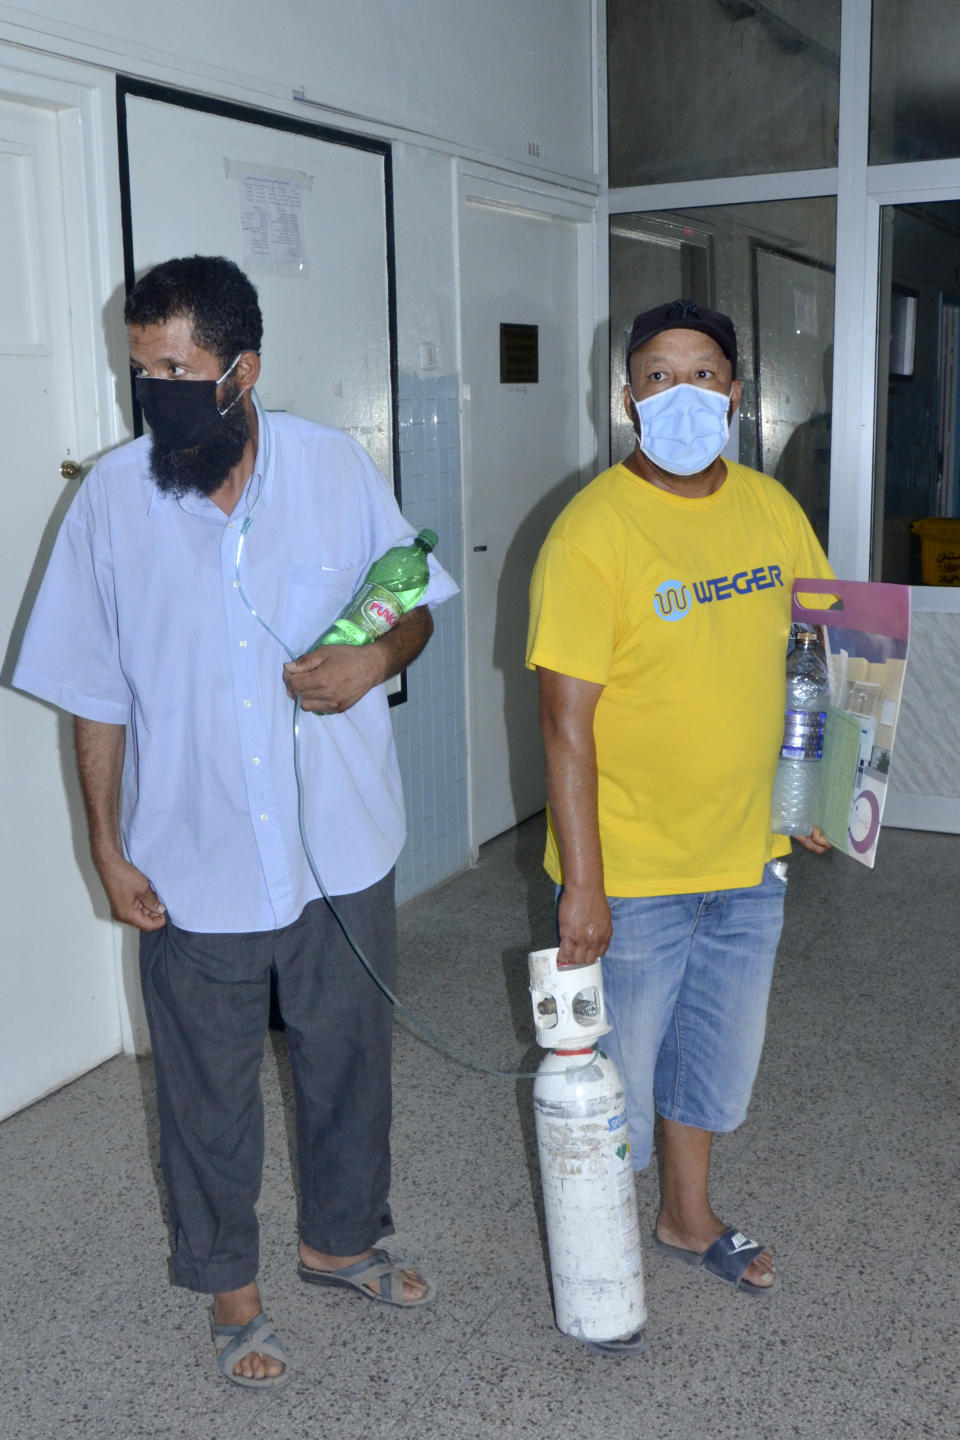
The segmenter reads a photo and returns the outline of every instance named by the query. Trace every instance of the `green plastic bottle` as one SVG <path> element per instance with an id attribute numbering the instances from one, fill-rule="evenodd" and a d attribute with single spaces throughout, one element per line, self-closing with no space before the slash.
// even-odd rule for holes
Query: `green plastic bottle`
<path id="1" fill-rule="evenodd" d="M 437 543 L 437 534 L 425 528 L 408 544 L 393 547 L 375 561 L 368 571 L 363 584 L 335 619 L 310 648 L 333 644 L 361 645 L 373 642 L 395 625 L 401 616 L 419 604 L 429 584 L 428 555 Z"/>

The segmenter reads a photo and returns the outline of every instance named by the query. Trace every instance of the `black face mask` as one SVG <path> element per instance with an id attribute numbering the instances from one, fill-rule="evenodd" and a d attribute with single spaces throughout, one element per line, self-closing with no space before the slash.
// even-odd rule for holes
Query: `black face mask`
<path id="1" fill-rule="evenodd" d="M 165 449 L 180 450 L 192 449 L 212 438 L 225 416 L 241 396 L 237 396 L 222 413 L 217 406 L 217 387 L 230 375 L 240 358 L 240 354 L 218 380 L 177 381 L 136 376 L 134 384 L 135 394 L 154 435 Z"/>
<path id="2" fill-rule="evenodd" d="M 234 466 L 240 463 L 251 437 L 251 427 L 248 413 L 242 405 L 235 405 L 226 413 L 209 439 L 190 449 L 176 449 L 162 444 L 156 434 L 152 436 L 150 462 L 152 476 L 159 490 L 181 496 L 190 492 L 210 496 L 225 482 Z M 231 402 L 238 398 L 238 388 L 232 387 Z"/>

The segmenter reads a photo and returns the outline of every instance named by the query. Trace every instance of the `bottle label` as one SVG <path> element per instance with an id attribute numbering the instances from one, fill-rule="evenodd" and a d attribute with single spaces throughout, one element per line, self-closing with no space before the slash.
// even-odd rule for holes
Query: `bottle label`
<path id="1" fill-rule="evenodd" d="M 402 610 L 393 594 L 383 587 L 374 583 L 367 583 L 358 592 L 350 604 L 348 618 L 368 635 L 374 641 L 395 626 L 400 617 Z"/>
<path id="2" fill-rule="evenodd" d="M 819 711 L 789 710 L 785 712 L 781 757 L 790 760 L 808 760 L 817 761 L 822 758 L 823 734 L 826 712 Z"/>

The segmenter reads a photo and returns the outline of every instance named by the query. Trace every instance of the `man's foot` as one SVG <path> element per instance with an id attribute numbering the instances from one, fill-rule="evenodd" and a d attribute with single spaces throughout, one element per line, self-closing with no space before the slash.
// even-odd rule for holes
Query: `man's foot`
<path id="1" fill-rule="evenodd" d="M 323 1275 L 334 1275 L 365 1260 L 375 1261 L 375 1251 L 371 1248 L 357 1255 L 345 1256 L 333 1256 L 316 1251 L 301 1241 L 298 1249 L 302 1268 Z M 402 1271 L 402 1300 L 393 1299 L 392 1303 L 415 1305 L 424 1302 L 428 1297 L 429 1286 L 415 1269 L 407 1268 Z M 363 1282 L 362 1288 L 368 1291 L 373 1298 L 382 1298 L 379 1278 L 372 1276 Z"/>
<path id="2" fill-rule="evenodd" d="M 219 1326 L 245 1326 L 261 1312 L 261 1306 L 258 1288 L 255 1281 L 239 1289 L 214 1295 L 213 1324 Z M 273 1379 L 283 1374 L 285 1369 L 283 1362 L 273 1356 L 257 1352 L 253 1352 L 242 1357 L 233 1368 L 233 1374 L 251 1380 Z"/>
<path id="3" fill-rule="evenodd" d="M 719 1237 L 728 1229 L 718 1217 L 712 1215 L 710 1221 L 694 1233 L 671 1227 L 660 1214 L 655 1231 L 656 1238 L 663 1244 L 701 1257 Z M 758 1289 L 769 1289 L 775 1281 L 775 1268 L 772 1256 L 769 1251 L 763 1250 L 742 1273 L 741 1281 Z"/>
<path id="4" fill-rule="evenodd" d="M 709 1273 L 754 1295 L 767 1292 L 774 1284 L 774 1265 L 770 1253 L 737 1230 L 727 1227 L 713 1211 L 707 1195 L 713 1132 L 662 1117 L 663 1177 L 661 1208 L 654 1234 L 655 1241 L 685 1263 L 701 1266 Z"/>

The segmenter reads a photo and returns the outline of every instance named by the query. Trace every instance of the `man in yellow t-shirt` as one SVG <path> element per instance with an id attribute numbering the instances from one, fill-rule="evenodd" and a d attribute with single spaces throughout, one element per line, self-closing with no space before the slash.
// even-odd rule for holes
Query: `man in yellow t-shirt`
<path id="1" fill-rule="evenodd" d="M 528 666 L 538 669 L 549 800 L 546 868 L 559 887 L 560 964 L 588 964 L 604 956 L 604 987 L 613 1029 L 608 1046 L 624 1080 L 635 1168 L 643 1169 L 650 1159 L 655 1109 L 662 1122 L 664 1191 L 654 1239 L 660 1248 L 752 1294 L 763 1294 L 775 1281 L 770 1252 L 715 1216 L 707 1195 L 712 1138 L 742 1123 L 759 1061 L 773 962 L 782 924 L 787 839 L 770 833 L 771 792 L 783 725 L 785 663 L 794 577 L 832 574 L 803 511 L 777 481 L 721 457 L 740 397 L 735 330 L 729 317 L 682 299 L 636 316 L 628 345 L 624 406 L 638 434 L 635 450 L 576 496 L 557 519 L 543 545 L 532 580 Z M 816 827 L 801 843 L 818 853 L 830 847 Z"/>

